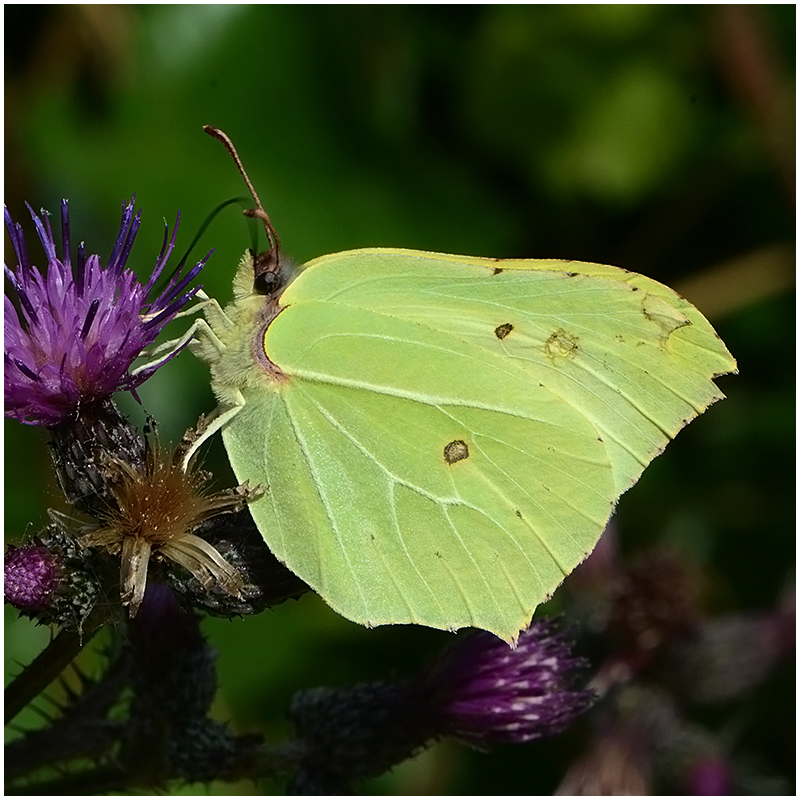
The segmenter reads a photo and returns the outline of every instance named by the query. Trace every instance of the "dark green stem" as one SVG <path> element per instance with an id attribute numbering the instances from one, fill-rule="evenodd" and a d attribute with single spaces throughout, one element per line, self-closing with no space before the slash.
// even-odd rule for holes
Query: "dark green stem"
<path id="1" fill-rule="evenodd" d="M 5 691 L 5 723 L 7 724 L 26 706 L 44 690 L 74 659 L 86 643 L 92 638 L 99 628 L 95 628 L 86 634 L 63 630 L 55 637 L 40 655 L 9 684 Z"/>

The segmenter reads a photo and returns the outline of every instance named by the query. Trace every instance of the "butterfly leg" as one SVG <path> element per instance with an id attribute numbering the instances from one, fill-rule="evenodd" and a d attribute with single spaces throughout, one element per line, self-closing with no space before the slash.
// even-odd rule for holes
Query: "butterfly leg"
<path id="1" fill-rule="evenodd" d="M 192 325 L 181 337 L 164 342 L 144 353 L 150 360 L 146 363 L 138 366 L 130 372 L 133 376 L 143 371 L 156 369 L 168 361 L 173 355 L 190 341 L 198 330 L 203 330 L 204 333 L 211 333 L 211 337 L 222 347 L 221 343 L 210 331 L 210 328 L 207 332 L 208 324 L 202 319 L 198 319 Z M 158 354 L 159 358 L 152 358 Z"/>
<path id="2" fill-rule="evenodd" d="M 192 442 L 185 454 L 182 461 L 182 467 L 186 472 L 191 461 L 200 446 L 219 430 L 241 411 L 245 404 L 244 396 L 237 389 L 234 404 L 228 407 L 218 407 L 211 418 L 206 422 L 196 441 Z"/>

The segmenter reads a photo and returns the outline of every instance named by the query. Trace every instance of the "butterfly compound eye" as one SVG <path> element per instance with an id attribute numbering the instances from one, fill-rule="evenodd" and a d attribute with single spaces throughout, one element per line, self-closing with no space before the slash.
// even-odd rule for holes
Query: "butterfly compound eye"
<path id="1" fill-rule="evenodd" d="M 279 275 L 269 272 L 258 275 L 254 278 L 254 290 L 256 294 L 267 295 L 273 294 L 281 288 L 281 281 Z"/>
<path id="2" fill-rule="evenodd" d="M 254 292 L 261 295 L 271 295 L 282 289 L 285 283 L 281 274 L 278 252 L 274 249 L 258 254 L 254 259 L 254 280 L 253 284 Z"/>

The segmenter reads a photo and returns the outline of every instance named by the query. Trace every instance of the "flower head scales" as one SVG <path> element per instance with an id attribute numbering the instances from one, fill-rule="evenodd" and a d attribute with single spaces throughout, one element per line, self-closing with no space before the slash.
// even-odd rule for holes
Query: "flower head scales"
<path id="1" fill-rule="evenodd" d="M 4 300 L 5 326 L 4 357 L 5 414 L 27 424 L 55 426 L 73 417 L 83 406 L 108 397 L 117 390 L 134 390 L 175 354 L 177 349 L 153 364 L 131 372 L 131 365 L 201 287 L 187 288 L 205 264 L 207 256 L 181 277 L 179 272 L 170 279 L 165 288 L 153 301 L 147 301 L 174 247 L 179 218 L 170 238 L 166 230 L 163 247 L 148 281 L 144 285 L 126 265 L 140 223 L 141 211 L 134 213 L 134 199 L 124 207 L 119 235 L 107 264 L 102 267 L 99 255 L 86 256 L 84 244 L 79 245 L 75 266 L 71 263 L 68 201 L 61 202 L 62 258 L 58 257 L 48 216 L 42 219 L 28 206 L 47 259 L 47 271 L 35 267 L 29 259 L 22 230 L 5 208 L 5 221 L 18 261 L 17 268 L 4 270 L 19 299 L 18 310 L 6 293 Z"/>

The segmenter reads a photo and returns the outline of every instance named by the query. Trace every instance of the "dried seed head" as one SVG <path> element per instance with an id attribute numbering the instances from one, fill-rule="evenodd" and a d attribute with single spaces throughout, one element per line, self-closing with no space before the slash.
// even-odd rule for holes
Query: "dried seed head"
<path id="1" fill-rule="evenodd" d="M 113 501 L 101 515 L 102 525 L 81 537 L 80 545 L 99 547 L 121 556 L 120 588 L 122 601 L 134 617 L 143 599 L 151 556 L 156 555 L 175 561 L 189 571 L 207 588 L 217 584 L 230 594 L 238 596 L 243 585 L 239 574 L 219 553 L 216 549 L 193 532 L 199 524 L 216 515 L 241 509 L 256 494 L 246 486 L 220 493 L 208 494 L 202 491 L 210 476 L 206 473 L 181 468 L 181 449 L 163 458 L 155 440 L 148 439 L 144 469 L 139 469 L 116 458 L 109 458 L 106 465 L 108 485 Z"/>

